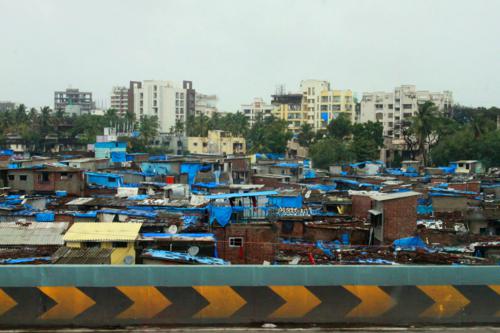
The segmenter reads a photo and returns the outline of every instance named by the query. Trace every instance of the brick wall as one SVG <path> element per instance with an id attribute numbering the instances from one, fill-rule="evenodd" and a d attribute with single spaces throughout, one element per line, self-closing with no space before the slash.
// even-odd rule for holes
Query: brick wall
<path id="1" fill-rule="evenodd" d="M 265 261 L 273 262 L 278 241 L 278 229 L 276 225 L 266 224 L 231 224 L 224 228 L 220 227 L 214 227 L 213 231 L 217 240 L 218 256 L 229 261 L 233 264 L 261 264 Z M 228 240 L 232 237 L 243 237 L 243 247 L 231 247 Z"/>
<path id="2" fill-rule="evenodd" d="M 476 181 L 478 182 L 457 183 L 449 183 L 448 187 L 452 189 L 458 190 L 461 191 L 470 191 L 478 193 L 480 192 L 480 182 Z"/>
<path id="3" fill-rule="evenodd" d="M 367 245 L 369 238 L 369 230 L 356 229 L 340 228 L 322 228 L 317 226 L 311 227 L 305 225 L 304 239 L 309 242 L 314 242 L 319 240 L 330 241 L 338 240 L 341 241 L 343 234 L 348 233 L 349 235 L 350 243 L 354 245 Z"/>
<path id="4" fill-rule="evenodd" d="M 288 239 L 295 238 L 303 238 L 304 236 L 304 223 L 300 221 L 277 221 L 276 224 L 277 228 L 279 232 L 279 236 L 282 238 Z M 291 230 L 288 228 L 292 228 Z"/>
<path id="5" fill-rule="evenodd" d="M 372 201 L 370 197 L 361 195 L 353 195 L 351 199 L 352 199 L 352 216 L 356 218 L 363 219 L 367 219 L 369 214 L 368 212 L 372 207 Z"/>
<path id="6" fill-rule="evenodd" d="M 411 197 L 389 200 L 383 202 L 384 226 L 384 242 L 389 243 L 396 239 L 413 236 L 416 231 L 416 224 L 417 216 L 416 209 L 418 196 L 411 196 Z"/>

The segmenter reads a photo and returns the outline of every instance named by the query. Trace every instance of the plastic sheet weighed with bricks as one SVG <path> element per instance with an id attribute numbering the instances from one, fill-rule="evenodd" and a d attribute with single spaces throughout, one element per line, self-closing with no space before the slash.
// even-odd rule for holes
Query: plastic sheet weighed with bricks
<path id="1" fill-rule="evenodd" d="M 147 266 L 40 265 L 36 266 L 0 266 L 0 325 L 4 327 L 107 326 L 178 324 L 203 325 L 219 324 L 288 323 L 405 325 L 410 324 L 500 324 L 500 266 L 345 266 L 341 267 L 323 266 Z"/>

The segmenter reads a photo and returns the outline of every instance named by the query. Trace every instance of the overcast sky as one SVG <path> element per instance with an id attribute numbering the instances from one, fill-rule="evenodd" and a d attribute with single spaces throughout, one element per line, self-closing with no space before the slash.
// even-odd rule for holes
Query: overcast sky
<path id="1" fill-rule="evenodd" d="M 421 90 L 452 90 L 456 102 L 467 105 L 500 106 L 500 0 L 377 0 L 310 1 L 275 0 L 247 1 L 225 0 L 173 1 L 79 0 L 0 0 L 0 99 L 24 103 L 30 106 L 53 105 L 53 92 L 70 86 L 93 92 L 98 103 L 102 101 L 109 105 L 108 96 L 113 85 L 128 85 L 129 80 L 161 79 L 179 81 L 192 80 L 197 91 L 219 95 L 219 108 L 224 111 L 235 111 L 240 105 L 260 96 L 268 101 L 278 84 L 284 84 L 289 91 L 297 91 L 301 79 L 328 79 L 335 89 L 351 89 L 360 97 L 363 91 L 390 91 L 398 84 L 414 84 Z"/>

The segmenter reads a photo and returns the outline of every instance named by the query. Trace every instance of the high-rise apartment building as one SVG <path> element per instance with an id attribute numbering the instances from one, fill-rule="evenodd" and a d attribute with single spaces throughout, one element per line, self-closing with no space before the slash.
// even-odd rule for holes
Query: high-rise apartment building
<path id="1" fill-rule="evenodd" d="M 351 90 L 332 90 L 328 81 L 314 80 L 302 80 L 300 86 L 300 94 L 286 94 L 282 92 L 274 95 L 271 103 L 275 105 L 274 114 L 281 119 L 288 121 L 290 130 L 296 133 L 300 131 L 300 127 L 306 123 L 312 126 L 315 131 L 325 129 L 330 122 L 335 120 L 340 114 L 345 114 L 354 121 L 355 100 Z"/>
<path id="2" fill-rule="evenodd" d="M 262 119 L 271 116 L 274 108 L 273 104 L 266 104 L 262 98 L 254 98 L 253 102 L 249 104 L 242 104 L 239 111 L 243 113 L 248 120 L 249 125 L 252 126 L 260 118 Z"/>
<path id="3" fill-rule="evenodd" d="M 214 113 L 218 113 L 217 105 L 218 99 L 216 95 L 210 95 L 198 93 L 196 93 L 195 96 L 195 115 L 197 116 L 204 115 L 210 117 L 212 117 Z"/>
<path id="4" fill-rule="evenodd" d="M 160 133 L 169 133 L 175 127 L 177 120 L 185 123 L 188 114 L 194 114 L 194 96 L 195 92 L 192 88 L 192 84 L 185 84 L 191 81 L 184 81 L 182 86 L 170 81 L 145 80 L 141 82 L 133 81 L 130 82 L 130 94 L 129 103 L 132 103 L 132 108 L 138 120 L 144 116 L 157 116 L 159 121 L 159 129 Z"/>
<path id="5" fill-rule="evenodd" d="M 118 114 L 122 116 L 126 114 L 128 111 L 128 88 L 123 86 L 116 86 L 112 88 L 112 91 L 110 97 L 110 108 L 116 110 Z"/>
<path id="6" fill-rule="evenodd" d="M 92 92 L 82 92 L 77 89 L 69 88 L 64 91 L 56 91 L 54 94 L 54 112 L 62 111 L 71 114 L 81 115 L 84 114 L 89 114 L 95 108 L 95 104 L 92 99 Z"/>
<path id="7" fill-rule="evenodd" d="M 359 113 L 356 120 L 357 122 L 362 123 L 369 121 L 377 121 L 383 123 L 383 132 L 384 136 L 396 139 L 402 138 L 402 129 L 405 121 L 409 121 L 418 112 L 418 107 L 428 101 L 433 102 L 442 113 L 450 113 L 453 101 L 451 91 L 436 92 L 422 91 L 417 91 L 415 85 L 403 85 L 395 88 L 394 92 L 378 92 L 364 93 L 360 103 Z"/>

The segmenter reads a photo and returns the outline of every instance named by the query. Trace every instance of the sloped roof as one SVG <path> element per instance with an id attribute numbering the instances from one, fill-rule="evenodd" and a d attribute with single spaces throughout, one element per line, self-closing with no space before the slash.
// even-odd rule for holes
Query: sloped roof
<path id="1" fill-rule="evenodd" d="M 95 223 L 77 222 L 68 230 L 64 237 L 64 242 L 76 242 L 91 241 L 98 242 L 121 241 L 133 241 L 137 239 L 142 223 L 123 223 L 117 222 L 113 223 L 101 222 Z"/>
<path id="2" fill-rule="evenodd" d="M 63 234 L 68 227 L 68 222 L 27 223 L 2 222 L 0 225 L 0 245 L 4 246 L 25 245 L 64 245 Z"/>

